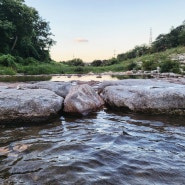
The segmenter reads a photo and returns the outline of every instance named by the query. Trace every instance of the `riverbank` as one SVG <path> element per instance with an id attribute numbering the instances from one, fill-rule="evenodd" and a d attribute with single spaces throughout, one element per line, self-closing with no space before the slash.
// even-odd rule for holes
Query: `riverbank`
<path id="1" fill-rule="evenodd" d="M 94 73 L 83 75 L 76 74 L 64 75 L 55 74 L 51 75 L 20 75 L 14 76 L 13 77 L 17 77 L 13 80 L 12 79 L 11 80 L 12 76 L 9 75 L 0 75 L 0 79 L 5 77 L 9 78 L 9 80 L 7 81 L 0 81 L 0 86 L 6 86 L 11 88 L 15 87 L 15 88 L 19 85 L 36 83 L 38 81 L 48 81 L 48 79 L 54 81 L 73 82 L 79 84 L 87 84 L 91 86 L 96 86 L 103 82 L 103 81 L 107 81 L 118 80 L 118 79 L 113 77 L 121 77 L 122 76 L 126 78 L 126 80 L 128 76 L 131 80 L 132 76 L 133 78 L 137 76 L 140 77 L 147 77 L 148 75 L 129 75 L 124 73 L 120 73 L 106 72 L 108 73 L 94 74 Z M 155 75 L 151 78 L 149 79 L 152 79 L 154 81 L 158 80 L 173 83 L 185 85 L 185 76 L 182 76 L 171 74 L 171 77 L 169 73 L 164 73 L 166 74 Z M 21 80 L 26 76 L 26 82 L 25 80 Z M 59 79 L 61 78 L 59 77 L 67 77 L 65 78 Z M 110 76 L 114 76 L 112 77 L 114 78 L 110 78 Z M 54 77 L 54 79 L 51 78 Z M 21 77 L 20 79 L 18 78 Z M 39 80 L 34 80 L 37 79 Z"/>

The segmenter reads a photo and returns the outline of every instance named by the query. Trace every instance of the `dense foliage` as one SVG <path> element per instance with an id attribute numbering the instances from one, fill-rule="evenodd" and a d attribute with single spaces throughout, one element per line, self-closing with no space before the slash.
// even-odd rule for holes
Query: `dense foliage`
<path id="1" fill-rule="evenodd" d="M 163 72 L 167 72 L 180 73 L 181 71 L 180 70 L 180 66 L 179 62 L 168 60 L 166 60 L 160 63 L 160 65 L 161 70 L 159 71 L 163 73 Z"/>
<path id="2" fill-rule="evenodd" d="M 78 58 L 76 58 L 71 60 L 70 60 L 66 62 L 63 62 L 63 63 L 68 65 L 71 66 L 83 66 L 86 64 L 83 62 L 84 61 Z"/>
<path id="3" fill-rule="evenodd" d="M 40 17 L 38 11 L 32 7 L 28 7 L 24 2 L 24 0 L 0 0 L 0 53 L 5 54 L 10 54 L 14 56 L 18 56 L 23 58 L 32 57 L 40 61 L 45 61 L 49 60 L 49 51 L 50 47 L 55 43 L 51 38 L 52 34 L 48 23 Z"/>
<path id="4" fill-rule="evenodd" d="M 118 63 L 118 62 L 117 58 L 112 58 L 108 60 L 94 60 L 91 64 L 91 66 L 97 67 L 100 66 L 110 66 Z"/>
<path id="5" fill-rule="evenodd" d="M 117 57 L 118 61 L 123 61 L 129 59 L 131 59 L 142 56 L 143 55 L 148 54 L 150 52 L 150 48 L 148 46 L 144 45 L 140 46 L 136 46 L 133 50 L 131 50 L 125 53 L 119 54 Z"/>
<path id="6" fill-rule="evenodd" d="M 185 22 L 183 22 L 183 24 L 175 28 L 172 28 L 170 32 L 167 34 L 160 34 L 153 43 L 152 46 L 151 51 L 154 52 L 158 52 L 163 51 L 167 49 L 173 48 L 182 45 L 180 46 L 185 46 Z"/>
<path id="7" fill-rule="evenodd" d="M 133 49 L 129 51 L 118 55 L 117 57 L 118 61 L 123 61 L 129 59 L 131 59 L 142 56 L 146 54 L 149 54 L 164 51 L 167 49 L 174 48 L 178 46 L 185 46 L 185 22 L 183 22 L 183 24 L 175 28 L 172 28 L 168 34 L 160 34 L 152 44 L 151 46 L 141 45 L 142 46 L 137 46 Z"/>

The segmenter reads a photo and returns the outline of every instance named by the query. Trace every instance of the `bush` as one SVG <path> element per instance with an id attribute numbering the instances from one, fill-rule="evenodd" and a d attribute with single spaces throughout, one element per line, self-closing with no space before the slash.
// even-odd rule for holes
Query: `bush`
<path id="1" fill-rule="evenodd" d="M 72 59 L 74 60 L 70 60 L 66 62 L 67 65 L 74 66 L 85 66 L 85 65 L 81 59 Z"/>
<path id="2" fill-rule="evenodd" d="M 84 73 L 84 71 L 83 67 L 76 67 L 74 70 L 75 73 L 79 73 L 80 74 Z"/>
<path id="3" fill-rule="evenodd" d="M 0 58 L 0 65 L 7 67 L 14 67 L 17 65 L 15 64 L 16 58 L 9 54 L 6 55 L 1 55 Z"/>
<path id="4" fill-rule="evenodd" d="M 95 60 L 89 65 L 93 66 L 98 67 L 96 66 L 101 66 L 102 64 L 102 60 Z"/>
<path id="5" fill-rule="evenodd" d="M 184 72 L 185 74 L 185 66 L 183 66 L 182 69 Z"/>
<path id="6" fill-rule="evenodd" d="M 24 64 L 24 59 L 21 57 L 17 56 L 15 57 L 16 59 L 16 63 L 19 64 Z"/>
<path id="7" fill-rule="evenodd" d="M 180 66 L 179 62 L 175 61 L 168 60 L 161 62 L 160 67 L 160 72 L 163 72 L 161 73 L 166 72 L 181 73 L 180 70 Z"/>
<path id="8" fill-rule="evenodd" d="M 105 60 L 104 65 L 106 66 L 113 65 L 118 63 L 118 60 L 116 58 L 112 58 L 108 60 Z"/>
<path id="9" fill-rule="evenodd" d="M 126 67 L 127 71 L 128 69 L 129 71 L 137 68 L 137 63 L 133 62 L 130 62 Z"/>
<path id="10" fill-rule="evenodd" d="M 31 57 L 29 57 L 24 60 L 24 65 L 32 65 L 33 63 L 33 65 L 38 63 L 40 62 L 35 59 L 36 58 Z"/>
<path id="11" fill-rule="evenodd" d="M 156 62 L 152 59 L 144 61 L 143 60 L 142 66 L 143 70 L 149 71 L 154 70 L 157 68 L 157 62 Z"/>
<path id="12" fill-rule="evenodd" d="M 119 65 L 117 66 L 110 66 L 113 67 L 109 69 L 109 71 L 117 72 L 121 72 L 126 71 L 126 67 L 124 66 Z M 107 71 L 108 71 L 108 70 L 104 70 Z"/>

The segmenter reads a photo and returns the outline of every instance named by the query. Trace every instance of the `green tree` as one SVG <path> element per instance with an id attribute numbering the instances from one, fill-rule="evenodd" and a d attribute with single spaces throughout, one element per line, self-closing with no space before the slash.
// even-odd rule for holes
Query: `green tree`
<path id="1" fill-rule="evenodd" d="M 84 61 L 78 58 L 76 58 L 71 60 L 70 60 L 66 62 L 67 65 L 74 66 L 85 66 L 84 62 L 82 62 Z"/>
<path id="2" fill-rule="evenodd" d="M 148 46 L 144 45 L 140 45 L 142 46 L 135 46 L 135 48 L 125 53 L 121 54 L 118 55 L 117 58 L 118 61 L 123 61 L 125 60 L 134 58 L 139 57 L 148 53 L 150 52 L 148 51 L 150 51 Z"/>
<path id="3" fill-rule="evenodd" d="M 0 53 L 7 53 L 25 58 L 29 57 L 33 57 L 39 60 L 49 60 L 49 51 L 50 47 L 54 44 L 54 42 L 51 37 L 52 35 L 48 22 L 44 21 L 39 15 L 38 11 L 32 7 L 28 7 L 24 2 L 24 0 L 0 0 L 0 40 L 1 44 L 0 49 Z"/>
<path id="4" fill-rule="evenodd" d="M 94 60 L 91 64 L 91 66 L 95 66 L 95 67 L 103 65 L 102 64 L 102 60 Z"/>
<path id="5" fill-rule="evenodd" d="M 15 27 L 12 23 L 8 21 L 4 21 L 0 20 L 0 44 L 1 42 L 0 47 L 0 52 L 5 54 L 9 53 L 12 42 L 13 34 L 15 30 Z"/>
<path id="6" fill-rule="evenodd" d="M 160 34 L 152 44 L 152 46 L 151 51 L 153 52 L 157 52 L 164 51 L 164 50 L 176 47 L 180 45 L 185 45 L 185 25 L 184 21 L 183 24 L 175 28 L 173 26 L 168 34 Z"/>
<path id="7" fill-rule="evenodd" d="M 182 26 L 181 31 L 178 38 L 179 44 L 184 46 L 185 44 L 185 22 L 184 20 Z"/>

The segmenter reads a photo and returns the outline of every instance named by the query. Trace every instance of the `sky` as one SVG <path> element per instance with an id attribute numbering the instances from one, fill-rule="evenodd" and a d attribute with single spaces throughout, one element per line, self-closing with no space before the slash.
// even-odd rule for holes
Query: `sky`
<path id="1" fill-rule="evenodd" d="M 91 62 L 98 59 L 109 59 L 117 55 L 128 51 L 136 46 L 136 45 L 149 44 L 150 32 L 150 27 L 152 30 L 152 40 L 154 41 L 157 36 L 162 33 L 168 33 L 173 25 L 175 27 L 182 24 L 185 19 L 185 13 L 184 9 L 185 5 L 185 0 L 25 0 L 25 3 L 29 6 L 33 7 L 38 11 L 40 16 L 50 24 L 51 32 L 54 34 L 53 39 L 57 42 L 51 49 L 51 58 L 57 61 L 66 61 L 75 58 L 79 58 L 86 62 Z"/>

